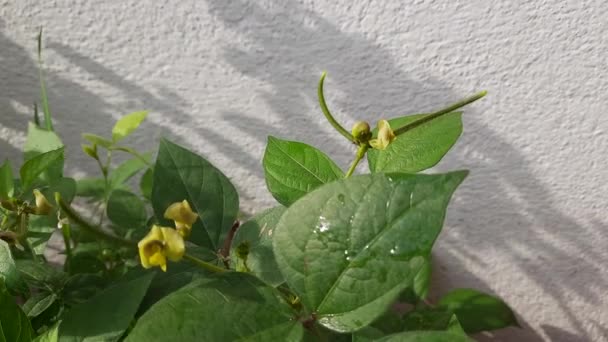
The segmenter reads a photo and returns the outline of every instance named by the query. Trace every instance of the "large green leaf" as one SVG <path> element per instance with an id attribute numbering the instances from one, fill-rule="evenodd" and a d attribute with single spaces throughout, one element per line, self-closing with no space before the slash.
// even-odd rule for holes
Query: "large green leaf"
<path id="1" fill-rule="evenodd" d="M 448 309 L 454 312 L 458 318 L 463 329 L 468 333 L 473 333 L 498 329 L 510 326 L 519 326 L 516 318 L 513 312 L 506 303 L 499 298 L 483 293 L 473 289 L 456 289 L 447 294 L 439 301 L 438 306 Z"/>
<path id="2" fill-rule="evenodd" d="M 154 275 L 152 271 L 144 276 L 132 280 L 119 283 L 103 291 L 87 301 L 75 306 L 63 316 L 59 331 L 60 341 L 117 341 L 131 323 Z"/>
<path id="3" fill-rule="evenodd" d="M 162 138 L 160 144 L 159 151 L 154 170 L 154 177 L 152 193 L 152 203 L 156 217 L 167 225 L 173 224 L 162 218 L 166 209 L 171 203 L 187 200 L 200 217 L 193 226 L 192 233 L 190 240 L 198 245 L 216 251 L 221 247 L 225 238 L 235 221 L 239 206 L 238 195 L 235 188 L 224 174 L 203 158 L 182 147 Z"/>
<path id="4" fill-rule="evenodd" d="M 147 215 L 144 202 L 140 198 L 140 197 L 126 190 L 115 190 L 110 195 L 107 206 L 107 214 L 109 219 L 115 224 L 122 227 L 137 229 L 145 226 L 147 219 Z"/>
<path id="5" fill-rule="evenodd" d="M 292 309 L 280 299 L 276 290 L 266 285 L 250 274 L 231 272 L 195 282 L 165 297 L 149 309 L 138 321 L 125 341 L 155 341 L 160 336 L 169 336 L 172 341 L 274 341 L 299 341 L 303 331 L 302 325 L 295 318 Z"/>
<path id="6" fill-rule="evenodd" d="M 0 279 L 12 293 L 27 293 L 28 289 L 27 285 L 23 279 L 20 275 L 14 261 L 9 245 L 5 241 L 0 239 Z"/>
<path id="7" fill-rule="evenodd" d="M 62 148 L 39 154 L 25 162 L 20 169 L 21 183 L 22 189 L 25 190 L 29 188 L 39 175 L 43 173 L 48 173 L 48 170 L 59 163 L 63 166 L 64 151 L 63 146 Z M 62 174 L 56 174 L 47 176 L 47 181 L 52 181 L 60 178 Z"/>
<path id="8" fill-rule="evenodd" d="M 425 123 L 399 136 L 384 150 L 369 149 L 367 156 L 370 170 L 374 172 L 408 172 L 413 173 L 435 166 L 455 143 L 462 132 L 461 112 L 454 112 Z M 421 118 L 429 114 L 417 114 L 388 120 L 392 128 L 396 129 Z"/>
<path id="9" fill-rule="evenodd" d="M 134 112 L 126 115 L 117 121 L 112 130 L 112 139 L 114 143 L 124 138 L 133 132 L 141 123 L 146 117 L 148 113 L 147 111 L 141 111 L 137 112 Z"/>
<path id="10" fill-rule="evenodd" d="M 12 172 L 12 168 L 10 163 L 7 159 L 0 168 L 0 199 L 4 199 L 12 197 L 14 193 L 14 181 Z"/>
<path id="11" fill-rule="evenodd" d="M 22 308 L 24 312 L 27 316 L 31 318 L 36 317 L 42 313 L 50 307 L 57 299 L 57 295 L 54 293 L 41 292 L 33 295 L 25 302 Z"/>
<path id="12" fill-rule="evenodd" d="M 10 295 L 5 287 L 3 279 L 0 277 L 0 341 L 13 342 L 30 342 L 32 339 L 33 331 L 30 322 L 27 317 L 15 302 L 12 296 Z"/>
<path id="13" fill-rule="evenodd" d="M 411 332 L 406 332 L 390 335 L 380 339 L 376 340 L 376 342 L 470 342 L 471 340 L 466 336 L 455 334 L 451 332 L 437 331 L 415 331 Z"/>
<path id="14" fill-rule="evenodd" d="M 342 178 L 344 174 L 332 160 L 322 152 L 315 148 L 304 143 L 282 140 L 269 135 L 263 162 L 267 187 L 275 199 L 283 205 L 288 206 L 299 198 L 323 184 Z"/>
<path id="15" fill-rule="evenodd" d="M 238 230 L 232 245 L 231 262 L 236 263 L 238 259 L 234 249 L 246 242 L 249 246 L 249 253 L 247 259 L 247 265 L 252 273 L 270 285 L 277 286 L 284 282 L 284 280 L 277 266 L 272 248 L 272 235 L 279 220 L 285 211 L 285 207 L 280 206 L 265 211 L 243 224 Z"/>
<path id="16" fill-rule="evenodd" d="M 282 216 L 273 235 L 273 247 L 277 262 L 287 282 L 302 298 L 302 302 L 309 310 L 314 311 L 322 324 L 336 331 L 350 332 L 366 326 L 383 313 L 401 291 L 412 284 L 441 229 L 447 205 L 452 193 L 467 175 L 465 170 L 440 175 L 380 174 L 357 176 L 325 185 L 298 200 Z"/>

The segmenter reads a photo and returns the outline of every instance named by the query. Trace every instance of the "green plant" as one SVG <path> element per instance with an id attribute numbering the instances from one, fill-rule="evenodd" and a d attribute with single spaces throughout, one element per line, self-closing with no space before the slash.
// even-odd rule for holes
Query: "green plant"
<path id="1" fill-rule="evenodd" d="M 150 341 L 162 339 L 180 341 L 282 340 L 291 341 L 467 341 L 469 334 L 518 324 L 512 311 L 499 298 L 470 289 L 456 289 L 432 304 L 426 299 L 431 275 L 431 248 L 440 232 L 450 197 L 467 175 L 467 170 L 436 174 L 417 173 L 437 164 L 462 133 L 461 113 L 456 110 L 484 96 L 485 91 L 434 113 L 411 115 L 380 122 L 372 132 L 368 123 L 357 122 L 350 133 L 334 119 L 323 97 L 324 73 L 318 86 L 321 109 L 331 125 L 357 148 L 353 162 L 346 172 L 320 150 L 303 143 L 269 137 L 263 161 L 268 190 L 280 204 L 239 224 L 239 195 L 227 177 L 204 158 L 168 140 L 161 139 L 155 161 L 150 153 L 140 153 L 125 144 L 123 140 L 139 126 L 148 113 L 139 111 L 125 116 L 116 123 L 109 138 L 84 133 L 83 152 L 99 163 L 100 177 L 74 180 L 63 175 L 64 145 L 54 131 L 41 68 L 40 74 L 44 121 L 35 112 L 24 149 L 25 161 L 15 179 L 9 160 L 0 167 L 0 341 L 117 341 Z M 42 254 L 50 236 L 58 229 L 64 240 L 65 264 L 51 266 Z M 74 198 L 85 198 L 89 213 L 82 214 L 71 205 Z M 353 175 L 360 161 L 367 157 L 370 174 Z M 127 153 L 131 158 L 115 167 L 111 160 L 116 153 Z M 139 188 L 133 190 L 131 179 L 138 176 Z"/>

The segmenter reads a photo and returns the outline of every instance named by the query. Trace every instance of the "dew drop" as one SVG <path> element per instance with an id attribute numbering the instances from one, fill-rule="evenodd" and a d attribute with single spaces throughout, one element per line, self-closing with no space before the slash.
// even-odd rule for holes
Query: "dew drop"
<path id="1" fill-rule="evenodd" d="M 345 198 L 344 194 L 338 194 L 337 198 L 338 200 L 341 204 L 345 204 Z"/>

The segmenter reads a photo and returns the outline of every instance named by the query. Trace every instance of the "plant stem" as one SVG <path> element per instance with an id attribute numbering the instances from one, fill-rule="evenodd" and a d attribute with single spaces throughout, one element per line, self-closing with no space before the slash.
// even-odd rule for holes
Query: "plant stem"
<path id="1" fill-rule="evenodd" d="M 358 164 L 366 153 L 369 147 L 369 145 L 365 144 L 361 144 L 358 149 L 356 156 L 346 174 L 345 177 L 346 178 L 350 177 L 352 175 Z"/>
<path id="2" fill-rule="evenodd" d="M 103 230 L 100 226 L 96 226 L 88 222 L 77 213 L 66 203 L 61 199 L 59 194 L 56 192 L 56 201 L 59 205 L 63 212 L 71 221 L 75 223 L 84 230 L 91 234 L 95 236 L 121 245 L 129 247 L 137 247 L 137 242 L 130 240 L 125 239 L 121 237 L 114 235 Z"/>
<path id="3" fill-rule="evenodd" d="M 66 222 L 61 224 L 61 229 L 65 248 L 66 256 L 67 259 L 65 263 L 65 267 L 67 272 L 69 272 L 71 264 L 72 257 L 71 236 L 71 229 L 70 224 Z"/>
<path id="4" fill-rule="evenodd" d="M 351 133 L 349 132 L 337 122 L 329 110 L 326 103 L 323 90 L 324 80 L 326 76 L 326 72 L 323 72 L 319 82 L 318 89 L 318 95 L 319 103 L 324 114 L 326 118 L 335 129 L 342 135 L 347 139 L 352 142 L 355 140 Z"/>
<path id="5" fill-rule="evenodd" d="M 424 117 L 409 124 L 399 128 L 394 131 L 394 134 L 397 136 L 402 134 L 425 123 L 435 119 L 441 116 L 449 113 L 471 103 L 485 96 L 487 93 L 486 91 L 482 91 L 470 97 L 464 99 L 458 102 L 436 112 L 430 114 Z"/>
<path id="6" fill-rule="evenodd" d="M 49 131 L 53 131 L 53 127 L 46 89 L 44 78 L 44 74 L 42 66 L 42 28 L 40 28 L 38 39 L 38 56 L 39 72 L 41 96 L 42 102 L 45 121 L 46 129 Z"/>
<path id="7" fill-rule="evenodd" d="M 214 273 L 219 273 L 226 272 L 227 270 L 223 268 L 214 265 L 210 263 L 188 254 L 184 254 L 183 258 L 190 261 L 194 263 L 202 268 Z"/>

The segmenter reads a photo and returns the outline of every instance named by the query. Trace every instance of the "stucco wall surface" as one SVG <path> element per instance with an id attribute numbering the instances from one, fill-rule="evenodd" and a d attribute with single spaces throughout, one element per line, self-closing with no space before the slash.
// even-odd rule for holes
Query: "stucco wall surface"
<path id="1" fill-rule="evenodd" d="M 339 120 L 349 127 L 357 119 L 370 120 L 432 110 L 484 88 L 490 95 L 466 109 L 463 137 L 435 170 L 470 169 L 472 173 L 456 194 L 435 253 L 435 296 L 455 286 L 480 288 L 500 295 L 516 310 L 525 329 L 507 329 L 496 334 L 496 341 L 608 341 L 608 64 L 608 4 L 605 0 L 501 1 L 463 0 L 441 1 L 285 0 L 281 1 L 211 0 L 156 1 L 0 0 L 0 159 L 8 158 L 18 164 L 33 101 L 38 98 L 35 37 L 39 26 L 45 27 L 44 51 L 51 104 L 59 131 L 69 148 L 69 173 L 78 175 L 95 173 L 95 165 L 80 150 L 80 132 L 108 135 L 115 119 L 134 110 L 150 109 L 149 119 L 129 142 L 144 150 L 154 150 L 159 136 L 168 137 L 208 157 L 238 185 L 244 210 L 255 211 L 274 205 L 265 188 L 261 159 L 268 134 L 310 143 L 324 150 L 346 168 L 354 151 L 326 124 L 316 103 L 316 83 L 322 70 L 328 70 L 326 89 L 329 103 Z"/>

